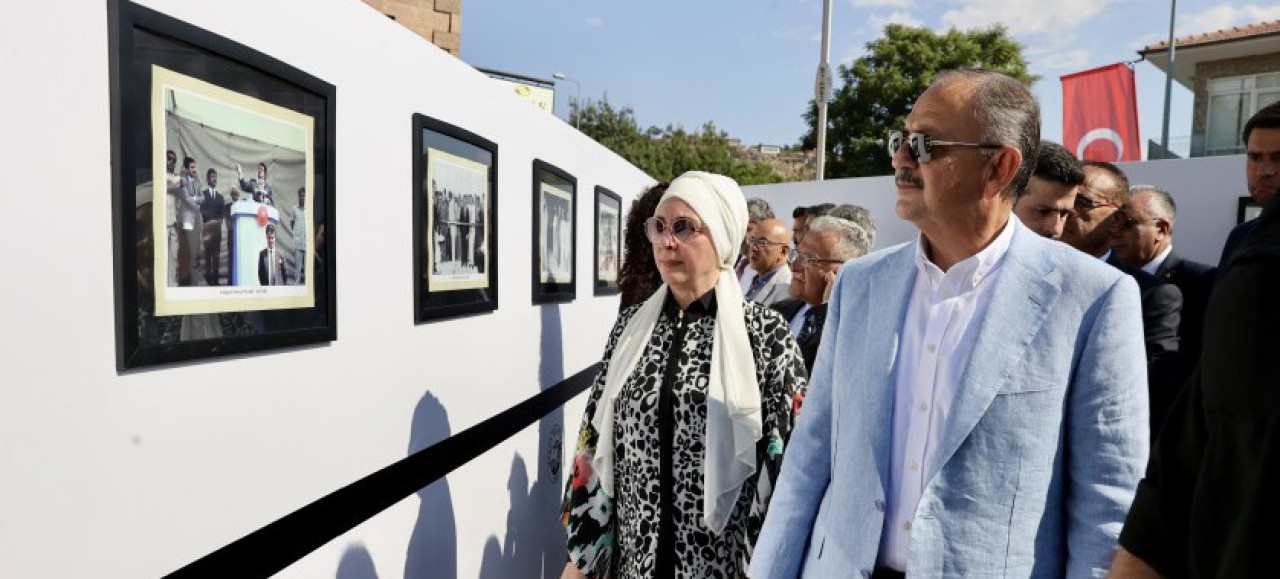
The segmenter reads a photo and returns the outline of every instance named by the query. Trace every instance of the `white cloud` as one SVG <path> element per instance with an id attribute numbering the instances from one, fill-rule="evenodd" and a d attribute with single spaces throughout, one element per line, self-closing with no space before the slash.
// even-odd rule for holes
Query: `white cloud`
<path id="1" fill-rule="evenodd" d="M 852 0 L 853 7 L 882 7 L 909 8 L 918 3 L 914 0 Z"/>
<path id="2" fill-rule="evenodd" d="M 604 24 L 602 18 L 595 16 L 587 16 L 585 20 L 588 27 L 593 28 L 603 28 Z"/>
<path id="3" fill-rule="evenodd" d="M 1258 23 L 1264 21 L 1280 19 L 1280 5 L 1262 7 L 1255 4 L 1248 4 L 1240 6 L 1219 5 L 1201 12 L 1188 14 L 1179 17 L 1175 35 L 1180 37 L 1214 31 L 1238 25 Z"/>
<path id="4" fill-rule="evenodd" d="M 985 27 L 995 24 L 1003 24 L 1015 35 L 1058 31 L 1074 29 L 1100 13 L 1115 0 L 1060 0 L 1052 2 L 1044 2 L 997 0 L 961 0 L 959 8 L 946 11 L 941 17 L 943 26 L 966 30 Z"/>
<path id="5" fill-rule="evenodd" d="M 1059 50 L 1048 53 L 1036 59 L 1036 68 L 1046 71 L 1064 72 L 1069 73 L 1086 69 L 1092 62 L 1092 54 L 1090 50 L 1081 48 L 1066 50 Z"/>
<path id="6" fill-rule="evenodd" d="M 869 16 L 868 23 L 878 36 L 886 25 L 891 24 L 899 24 L 907 26 L 918 27 L 923 26 L 923 22 L 913 16 L 909 12 L 901 11 L 896 11 L 884 16 L 875 15 Z"/>

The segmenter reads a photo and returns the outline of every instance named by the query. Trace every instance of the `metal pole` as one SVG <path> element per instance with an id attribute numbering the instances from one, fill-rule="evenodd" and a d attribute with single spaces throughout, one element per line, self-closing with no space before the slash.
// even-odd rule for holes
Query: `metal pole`
<path id="1" fill-rule="evenodd" d="M 1176 9 L 1177 0 L 1171 0 L 1171 6 L 1168 45 L 1168 62 L 1166 70 L 1166 78 L 1164 98 L 1164 106 L 1161 143 L 1162 150 L 1162 158 L 1169 158 L 1169 133 L 1171 90 L 1175 60 L 1175 36 L 1174 38 Z"/>
<path id="2" fill-rule="evenodd" d="M 832 76 L 829 65 L 829 51 L 830 21 L 832 0 L 824 0 L 823 18 L 820 61 L 815 86 L 815 101 L 817 108 L 817 117 L 815 129 L 817 142 L 816 173 L 815 180 L 820 181 L 824 180 L 825 166 L 827 118 L 827 110 L 832 91 Z"/>

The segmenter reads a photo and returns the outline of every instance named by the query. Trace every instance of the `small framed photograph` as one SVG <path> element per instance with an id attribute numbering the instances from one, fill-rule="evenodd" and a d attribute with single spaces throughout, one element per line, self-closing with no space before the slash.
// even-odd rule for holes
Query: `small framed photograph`
<path id="1" fill-rule="evenodd" d="M 498 306 L 497 205 L 497 145 L 462 128 L 416 113 L 413 118 L 415 322 L 421 322 L 496 310 Z"/>
<path id="2" fill-rule="evenodd" d="M 122 369 L 332 340 L 336 339 L 334 242 L 335 86 L 245 46 L 125 0 L 111 0 L 109 19 L 117 364 Z"/>
<path id="3" fill-rule="evenodd" d="M 613 295 L 618 293 L 618 276 L 620 268 L 621 242 L 621 200 L 620 196 L 605 188 L 598 186 L 595 189 L 595 225 L 594 296 Z"/>
<path id="4" fill-rule="evenodd" d="M 532 230 L 533 270 L 533 304 L 571 302 L 576 296 L 575 276 L 576 252 L 576 178 L 556 167 L 535 158 L 533 165 L 533 225 Z"/>
<path id="5" fill-rule="evenodd" d="M 1237 219 L 1237 225 L 1256 218 L 1261 214 L 1263 207 L 1256 202 L 1251 196 L 1242 196 L 1238 198 Z"/>

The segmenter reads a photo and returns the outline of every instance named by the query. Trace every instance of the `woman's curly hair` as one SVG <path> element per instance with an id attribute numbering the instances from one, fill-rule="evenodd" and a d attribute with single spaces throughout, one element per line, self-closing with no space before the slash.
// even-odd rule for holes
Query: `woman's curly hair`
<path id="1" fill-rule="evenodd" d="M 645 301 L 661 286 L 662 280 L 653 257 L 652 245 L 647 238 L 645 230 L 645 221 L 654 214 L 661 198 L 668 188 L 668 183 L 661 182 L 648 189 L 633 201 L 627 214 L 624 232 L 624 259 L 619 274 L 618 284 L 621 297 L 621 307 L 625 308 Z"/>

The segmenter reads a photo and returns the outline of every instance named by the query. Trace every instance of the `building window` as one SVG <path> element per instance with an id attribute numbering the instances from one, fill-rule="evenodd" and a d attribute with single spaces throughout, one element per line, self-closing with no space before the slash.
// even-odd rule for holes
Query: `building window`
<path id="1" fill-rule="evenodd" d="M 1280 100 L 1280 72 L 1213 79 L 1209 81 L 1208 114 L 1206 133 L 1206 155 L 1217 155 L 1241 153 L 1246 149 L 1241 139 L 1241 132 L 1245 123 L 1258 110 Z"/>

